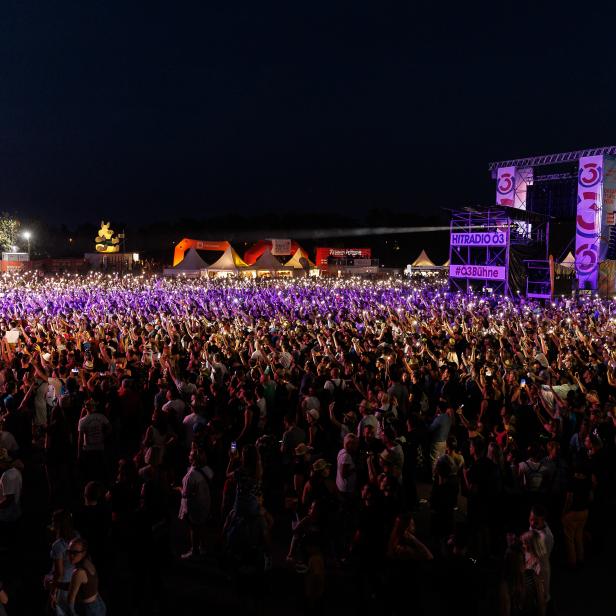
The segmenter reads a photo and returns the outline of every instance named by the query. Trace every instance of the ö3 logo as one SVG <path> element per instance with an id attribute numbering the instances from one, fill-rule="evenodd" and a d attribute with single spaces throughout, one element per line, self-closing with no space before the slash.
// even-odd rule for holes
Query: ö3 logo
<path id="1" fill-rule="evenodd" d="M 504 195 L 510 193 L 513 187 L 513 177 L 511 173 L 507 172 L 501 175 L 497 183 L 497 192 Z"/>
<path id="2" fill-rule="evenodd" d="M 584 164 L 582 168 L 579 171 L 579 184 L 587 188 L 594 186 L 600 182 L 602 178 L 602 167 L 597 163 L 592 162 Z"/>
<path id="3" fill-rule="evenodd" d="M 597 162 L 587 162 L 580 168 L 578 178 L 580 190 L 578 194 L 578 213 L 576 219 L 576 258 L 578 274 L 585 278 L 592 277 L 599 267 L 598 243 L 599 239 L 598 234 L 600 227 L 600 221 L 596 219 L 600 212 L 600 192 L 584 190 L 599 184 L 602 180 L 602 166 Z"/>

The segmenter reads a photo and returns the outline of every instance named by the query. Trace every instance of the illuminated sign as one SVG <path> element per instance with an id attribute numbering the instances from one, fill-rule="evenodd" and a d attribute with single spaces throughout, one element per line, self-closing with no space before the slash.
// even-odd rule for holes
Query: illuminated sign
<path id="1" fill-rule="evenodd" d="M 317 247 L 315 259 L 316 265 L 322 269 L 327 267 L 329 258 L 339 258 L 337 259 L 351 258 L 372 259 L 372 252 L 370 248 L 343 248 Z"/>
<path id="2" fill-rule="evenodd" d="M 471 279 L 488 280 L 506 280 L 506 266 L 478 265 L 449 265 L 449 275 L 453 278 Z"/>
<path id="3" fill-rule="evenodd" d="M 462 247 L 466 246 L 471 247 L 479 247 L 486 246 L 505 247 L 507 244 L 507 233 L 498 231 L 500 232 L 456 233 L 451 233 L 451 245 L 457 247 Z"/>

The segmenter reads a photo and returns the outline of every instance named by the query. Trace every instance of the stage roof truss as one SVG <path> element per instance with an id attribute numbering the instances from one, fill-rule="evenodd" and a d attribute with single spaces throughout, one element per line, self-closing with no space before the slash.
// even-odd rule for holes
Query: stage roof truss
<path id="1" fill-rule="evenodd" d="M 488 168 L 492 173 L 496 178 L 496 170 L 503 167 L 532 167 L 550 165 L 570 162 L 574 162 L 583 157 L 601 155 L 616 156 L 616 145 L 595 148 L 591 148 L 560 153 L 543 155 L 502 161 L 497 161 L 489 163 Z"/>

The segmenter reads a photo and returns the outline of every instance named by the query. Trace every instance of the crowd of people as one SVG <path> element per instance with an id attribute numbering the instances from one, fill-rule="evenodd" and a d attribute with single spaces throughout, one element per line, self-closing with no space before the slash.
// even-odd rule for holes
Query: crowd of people
<path id="1" fill-rule="evenodd" d="M 446 282 L 344 279 L 236 280 L 209 281 L 106 274 L 47 276 L 13 274 L 0 278 L 0 547 L 8 564 L 31 528 L 25 504 L 30 480 L 31 507 L 48 516 L 48 572 L 42 583 L 48 614 L 154 613 L 169 602 L 164 566 L 171 561 L 198 568 L 213 559 L 239 592 L 263 601 L 274 572 L 284 569 L 301 582 L 299 609 L 314 614 L 334 592 L 332 581 L 342 575 L 357 585 L 357 604 L 379 613 L 420 612 L 426 601 L 444 612 L 499 613 L 504 616 L 558 613 L 558 596 L 552 592 L 551 570 L 557 564 L 576 572 L 604 546 L 614 505 L 616 404 L 616 302 L 589 296 L 543 304 L 518 298 L 447 293 Z M 0 613 L 20 613 L 20 600 L 1 569 Z M 129 580 L 122 602 L 109 599 L 121 579 Z M 449 590 L 433 599 L 429 589 L 436 579 Z M 44 470 L 44 489 L 35 486 L 37 469 Z"/>

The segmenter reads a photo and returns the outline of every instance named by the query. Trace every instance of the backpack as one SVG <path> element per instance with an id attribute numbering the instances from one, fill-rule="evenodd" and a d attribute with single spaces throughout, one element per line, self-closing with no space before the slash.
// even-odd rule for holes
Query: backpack
<path id="1" fill-rule="evenodd" d="M 329 379 L 327 382 L 331 383 L 334 389 L 330 394 L 330 401 L 335 402 L 337 407 L 342 407 L 346 402 L 346 394 L 343 388 L 344 383 L 340 378 L 340 385 L 336 384 L 333 379 Z"/>
<path id="2" fill-rule="evenodd" d="M 523 487 L 530 492 L 538 492 L 542 490 L 543 486 L 544 475 L 541 472 L 544 467 L 542 462 L 539 462 L 536 467 L 531 461 L 524 462 L 527 471 L 523 475 Z"/>

